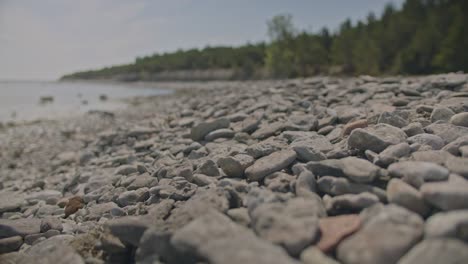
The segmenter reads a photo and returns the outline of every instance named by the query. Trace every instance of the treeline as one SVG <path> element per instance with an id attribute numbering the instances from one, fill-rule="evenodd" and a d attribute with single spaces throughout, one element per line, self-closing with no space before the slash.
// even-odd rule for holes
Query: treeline
<path id="1" fill-rule="evenodd" d="M 326 27 L 315 33 L 299 30 L 294 26 L 291 15 L 278 15 L 268 22 L 268 33 L 271 39 L 269 43 L 250 44 L 239 47 L 209 47 L 202 49 L 181 50 L 171 53 L 157 54 L 136 59 L 134 63 L 66 75 L 63 79 L 109 79 L 125 76 L 127 80 L 156 80 L 161 73 L 179 71 L 196 71 L 229 70 L 230 74 L 222 78 L 242 79 L 303 77 L 318 74 L 369 74 L 373 75 L 388 74 L 425 74 L 441 72 L 460 71 L 468 72 L 468 0 L 406 0 L 401 9 L 398 10 L 390 4 L 386 6 L 381 17 L 377 17 L 371 12 L 366 19 L 353 24 L 350 20 L 344 21 L 336 32 L 331 33 Z"/>

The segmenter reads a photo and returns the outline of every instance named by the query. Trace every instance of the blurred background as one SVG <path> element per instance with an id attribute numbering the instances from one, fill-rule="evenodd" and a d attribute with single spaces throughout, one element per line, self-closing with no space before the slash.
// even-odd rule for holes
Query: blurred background
<path id="1" fill-rule="evenodd" d="M 462 0 L 329 0 L 300 0 L 290 1 L 272 0 L 240 1 L 192 0 L 162 1 L 89 0 L 0 0 L 0 80 L 77 80 L 134 81 L 190 81 L 292 78 L 320 75 L 415 75 L 468 70 L 468 1 Z M 29 84 L 13 86 L 4 82 L 0 86 L 4 116 L 17 116 L 19 100 L 32 97 L 48 97 L 56 89 L 48 84 L 34 85 L 34 91 L 45 90 L 33 96 Z M 100 91 L 94 90 L 93 98 L 78 95 L 74 101 L 81 108 L 96 99 L 95 94 L 108 93 L 105 86 Z M 27 106 L 32 102 L 22 102 Z M 79 93 L 72 89 L 74 95 Z"/>

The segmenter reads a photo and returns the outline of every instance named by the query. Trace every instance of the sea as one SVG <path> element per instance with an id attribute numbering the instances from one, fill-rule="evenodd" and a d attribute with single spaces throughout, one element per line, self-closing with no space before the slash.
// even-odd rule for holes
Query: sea
<path id="1" fill-rule="evenodd" d="M 127 106 L 126 99 L 134 97 L 138 97 L 162 95 L 171 93 L 171 90 L 155 87 L 156 84 L 113 83 L 101 82 L 81 82 L 75 81 L 71 82 L 63 81 L 0 81 L 0 122 L 4 123 L 8 122 L 31 121 L 41 119 L 55 119 L 88 112 L 92 110 L 111 111 Z"/>

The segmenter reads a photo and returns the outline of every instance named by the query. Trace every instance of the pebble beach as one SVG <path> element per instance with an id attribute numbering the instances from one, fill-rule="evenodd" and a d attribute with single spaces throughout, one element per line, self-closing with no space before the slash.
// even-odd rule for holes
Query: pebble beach
<path id="1" fill-rule="evenodd" d="M 414 77 L 381 77 L 362 76 L 353 78 L 325 77 L 276 81 L 173 83 L 160 86 L 174 90 L 172 94 L 134 98 L 127 108 L 114 111 L 95 111 L 68 118 L 0 126 L 0 263 L 45 263 L 90 264 L 113 263 L 165 264 L 180 263 L 350 264 L 468 263 L 468 75 L 459 73 Z"/>

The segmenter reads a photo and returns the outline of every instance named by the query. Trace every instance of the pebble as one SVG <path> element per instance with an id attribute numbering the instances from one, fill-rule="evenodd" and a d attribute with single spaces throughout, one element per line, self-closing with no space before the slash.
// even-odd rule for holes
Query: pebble
<path id="1" fill-rule="evenodd" d="M 51 122 L 45 121 L 4 126 L 0 132 L 0 248 L 0 262 L 13 263 L 186 263 L 397 263 L 464 262 L 467 238 L 466 226 L 468 132 L 466 124 L 466 90 L 468 75 L 460 73 L 426 76 L 382 78 L 366 76 L 356 78 L 318 77 L 290 80 L 211 82 L 167 84 L 181 90 L 173 95 L 139 98 L 129 107 L 108 115 L 89 113 Z"/>
<path id="2" fill-rule="evenodd" d="M 392 164 L 388 168 L 388 172 L 391 177 L 395 177 L 400 178 L 404 181 L 417 188 L 419 188 L 421 184 L 425 182 L 436 181 L 444 181 L 448 179 L 449 174 L 449 170 L 441 166 L 434 163 L 427 162 L 411 161 L 405 161 Z"/>
<path id="3" fill-rule="evenodd" d="M 381 189 L 381 188 L 370 185 L 356 183 L 350 182 L 347 178 L 342 178 L 329 176 L 320 177 L 317 181 L 318 189 L 323 192 L 333 196 L 347 194 L 359 194 L 364 192 L 368 192 L 378 196 L 380 201 L 386 201 L 386 195 L 385 190 Z"/>
<path id="4" fill-rule="evenodd" d="M 220 129 L 212 131 L 205 136 L 205 141 L 212 141 L 219 138 L 230 138 L 234 137 L 235 133 L 234 131 L 230 129 L 224 128 L 225 129 Z"/>
<path id="5" fill-rule="evenodd" d="M 251 165 L 252 165 L 255 160 L 253 157 L 245 154 L 237 154 L 237 155 L 230 157 L 223 157 L 218 159 L 217 164 L 223 171 L 229 177 L 236 178 L 240 178 L 244 176 L 245 169 Z"/>
<path id="6" fill-rule="evenodd" d="M 28 235 L 40 233 L 41 229 L 41 219 L 18 219 L 16 220 L 0 219 L 0 238 L 6 238 L 15 236 L 19 236 L 24 237 Z"/>
<path id="7" fill-rule="evenodd" d="M 462 157 L 448 157 L 445 162 L 445 166 L 451 171 L 449 172 L 455 173 L 462 176 L 466 178 L 468 178 L 468 158 Z"/>
<path id="8" fill-rule="evenodd" d="M 407 141 L 409 144 L 413 144 L 418 143 L 418 144 L 430 146 L 432 150 L 438 150 L 442 149 L 445 145 L 445 143 L 443 139 L 436 135 L 429 134 L 425 133 L 421 133 L 408 138 Z"/>
<path id="9" fill-rule="evenodd" d="M 420 189 L 424 199 L 428 203 L 443 211 L 447 211 L 461 209 L 468 209 L 468 184 L 459 184 L 455 182 L 434 182 L 432 183 L 426 183 L 422 185 Z"/>
<path id="10" fill-rule="evenodd" d="M 75 213 L 76 212 L 80 209 L 84 207 L 83 199 L 79 196 L 75 196 L 69 199 L 64 211 L 65 213 L 65 218 L 66 218 L 70 215 Z"/>
<path id="11" fill-rule="evenodd" d="M 384 150 L 388 146 L 397 144 L 405 141 L 407 136 L 402 130 L 396 127 L 386 124 L 376 124 L 373 128 L 369 128 L 363 129 L 359 128 L 354 130 L 351 133 L 348 139 L 348 146 L 362 151 L 367 150 L 371 150 L 377 153 L 379 153 Z"/>
<path id="12" fill-rule="evenodd" d="M 228 218 L 222 214 L 216 212 L 212 212 L 199 218 L 177 231 L 171 239 L 171 242 L 176 249 L 188 250 L 193 255 L 200 256 L 211 263 L 224 263 L 228 264 L 243 263 L 248 260 L 250 263 L 281 264 L 298 263 L 293 258 L 289 257 L 287 253 L 279 247 L 271 244 L 259 238 L 251 231 L 241 226 L 234 223 Z M 191 262 L 196 262 L 193 258 Z"/>
<path id="13" fill-rule="evenodd" d="M 454 239 L 432 239 L 430 240 L 425 240 L 416 245 L 416 246 L 398 261 L 398 264 L 416 264 L 439 263 L 464 263 L 468 262 L 468 247 L 466 244 Z"/>
<path id="14" fill-rule="evenodd" d="M 245 175 L 248 180 L 253 181 L 257 181 L 261 180 L 266 176 L 274 172 L 279 171 L 289 166 L 296 159 L 297 155 L 293 150 L 285 150 L 283 151 L 275 152 L 265 157 L 259 159 L 252 165 L 245 170 Z"/>
<path id="15" fill-rule="evenodd" d="M 301 254 L 300 259 L 303 264 L 339 264 L 339 262 L 338 262 L 324 254 L 321 250 L 316 247 L 312 246 L 304 250 Z"/>
<path id="16" fill-rule="evenodd" d="M 436 107 L 432 112 L 430 118 L 433 123 L 437 121 L 449 121 L 451 117 L 455 114 L 452 110 L 446 107 Z"/>
<path id="17" fill-rule="evenodd" d="M 285 204 L 279 203 L 264 203 L 259 205 L 254 209 L 250 210 L 250 214 L 253 228 L 260 237 L 274 243 L 283 246 L 292 256 L 298 256 L 302 250 L 313 243 L 319 237 L 319 222 L 318 217 L 326 215 L 325 211 L 319 199 L 308 198 L 296 198 L 289 201 Z"/>
<path id="18" fill-rule="evenodd" d="M 387 188 L 387 198 L 389 203 L 393 203 L 419 214 L 423 217 L 427 215 L 430 209 L 424 200 L 421 193 L 416 189 L 410 185 L 399 179 L 395 178 L 388 183 Z"/>
<path id="19" fill-rule="evenodd" d="M 332 252 L 335 248 L 342 240 L 355 232 L 359 229 L 361 225 L 361 221 L 359 216 L 351 214 L 352 215 L 343 215 L 331 217 L 321 218 L 319 222 L 319 225 L 321 233 L 320 239 L 316 246 L 320 250 L 323 252 L 328 253 Z"/>
<path id="20" fill-rule="evenodd" d="M 190 135 L 192 140 L 197 141 L 203 140 L 207 134 L 208 135 L 211 132 L 219 129 L 228 128 L 230 124 L 230 123 L 229 119 L 222 118 L 206 122 L 202 122 L 195 126 L 191 129 L 191 133 Z"/>
<path id="21" fill-rule="evenodd" d="M 13 236 L 5 238 L 0 238 L 0 255 L 3 254 L 13 252 L 19 249 L 23 243 L 23 238 L 20 236 Z"/>
<path id="22" fill-rule="evenodd" d="M 15 211 L 22 206 L 23 202 L 23 201 L 22 197 L 12 192 L 6 192 L 2 191 L 1 193 L 0 191 L 0 213 Z"/>
<path id="23" fill-rule="evenodd" d="M 363 120 L 359 120 L 352 122 L 348 123 L 344 126 L 342 134 L 345 136 L 349 135 L 352 131 L 358 128 L 366 128 L 368 125 L 368 123 L 366 119 L 361 119 Z"/>
<path id="24" fill-rule="evenodd" d="M 337 248 L 337 257 L 341 262 L 349 264 L 368 264 L 380 263 L 385 264 L 395 263 L 415 245 L 422 238 L 424 224 L 423 220 L 417 215 L 407 210 L 397 206 L 392 205 L 383 207 L 377 206 L 369 208 L 366 213 L 372 215 L 369 219 L 365 219 L 362 228 L 339 244 Z"/>
<path id="25" fill-rule="evenodd" d="M 425 238 L 429 239 L 434 238 L 456 238 L 468 242 L 468 235 L 465 231 L 468 224 L 468 210 L 455 210 L 453 211 L 445 212 L 441 212 L 433 215 L 427 219 L 425 227 Z"/>
<path id="26" fill-rule="evenodd" d="M 453 115 L 450 119 L 450 123 L 454 125 L 459 126 L 468 127 L 468 112 L 462 112 L 464 113 L 460 113 Z"/>
<path id="27" fill-rule="evenodd" d="M 326 209 L 328 214 L 333 215 L 341 214 L 346 213 L 357 213 L 364 209 L 373 205 L 380 202 L 378 197 L 372 193 L 365 192 L 357 194 L 345 194 L 333 197 L 328 199 L 324 199 Z"/>
<path id="28" fill-rule="evenodd" d="M 366 160 L 353 157 L 347 157 L 340 160 L 343 173 L 347 177 L 351 180 L 357 183 L 368 183 L 372 182 L 381 174 L 379 167 Z"/>

